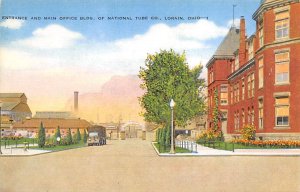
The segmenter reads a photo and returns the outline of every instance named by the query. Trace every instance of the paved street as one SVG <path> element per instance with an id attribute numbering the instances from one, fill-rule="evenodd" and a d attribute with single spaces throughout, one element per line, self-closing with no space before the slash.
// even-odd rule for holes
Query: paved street
<path id="1" fill-rule="evenodd" d="M 22 157 L 0 157 L 0 192 L 8 192 L 37 191 L 41 192 L 62 191 L 70 192 L 83 191 L 150 191 L 257 191 L 276 191 L 280 192 L 285 191 L 300 191 L 300 157 L 245 157 L 241 156 L 235 157 L 231 156 L 225 157 L 158 157 L 149 142 L 138 140 L 127 140 L 123 141 L 109 141 L 107 146 L 91 147 L 83 148 L 34 156 Z"/>

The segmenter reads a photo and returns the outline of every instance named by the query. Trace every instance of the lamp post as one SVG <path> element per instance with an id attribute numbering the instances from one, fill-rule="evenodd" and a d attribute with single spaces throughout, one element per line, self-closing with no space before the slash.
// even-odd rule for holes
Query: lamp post
<path id="1" fill-rule="evenodd" d="M 174 138 L 174 133 L 173 120 L 174 122 L 173 117 L 173 109 L 175 105 L 175 103 L 173 99 L 172 98 L 170 102 L 171 114 L 171 145 L 170 154 L 175 154 Z"/>
<path id="2" fill-rule="evenodd" d="M 3 104 L 0 100 L 0 154 L 2 154 L 1 148 L 2 138 L 2 128 L 1 123 L 2 125 L 1 119 L 2 121 L 1 117 L 2 113 L 1 115 L 2 108 L 2 104 Z"/>

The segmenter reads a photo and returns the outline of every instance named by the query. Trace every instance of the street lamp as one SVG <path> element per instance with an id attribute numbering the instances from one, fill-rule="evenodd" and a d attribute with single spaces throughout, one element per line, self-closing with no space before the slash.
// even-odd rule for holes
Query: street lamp
<path id="1" fill-rule="evenodd" d="M 56 139 L 58 143 L 59 145 L 59 143 L 61 139 L 62 138 L 58 137 Z"/>
<path id="2" fill-rule="evenodd" d="M 170 154 L 175 154 L 174 138 L 174 134 L 173 119 L 173 109 L 175 105 L 175 103 L 173 99 L 172 98 L 170 102 L 171 114 L 171 145 Z"/>
<path id="3" fill-rule="evenodd" d="M 2 128 L 1 124 L 2 124 L 1 120 L 1 116 L 2 106 L 3 104 L 0 100 L 0 154 L 2 154 L 1 148 L 2 136 Z"/>

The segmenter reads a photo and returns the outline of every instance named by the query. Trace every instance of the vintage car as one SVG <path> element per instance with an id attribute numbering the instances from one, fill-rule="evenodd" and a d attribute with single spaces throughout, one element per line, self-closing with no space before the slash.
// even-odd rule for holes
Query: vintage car
<path id="1" fill-rule="evenodd" d="M 88 146 L 92 146 L 97 145 L 95 146 L 105 145 L 106 143 L 106 131 L 105 127 L 99 126 L 94 126 L 90 128 L 88 128 L 88 137 L 87 142 Z"/>

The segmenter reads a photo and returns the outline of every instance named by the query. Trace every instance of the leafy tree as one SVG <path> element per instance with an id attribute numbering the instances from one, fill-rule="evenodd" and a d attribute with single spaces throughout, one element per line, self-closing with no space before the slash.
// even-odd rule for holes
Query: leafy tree
<path id="1" fill-rule="evenodd" d="M 71 130 L 69 127 L 68 132 L 66 138 L 66 142 L 68 145 L 72 144 L 73 140 L 72 137 Z"/>
<path id="2" fill-rule="evenodd" d="M 144 110 L 143 115 L 146 122 L 153 122 L 169 129 L 171 124 L 170 125 L 171 112 L 169 104 L 171 99 L 175 99 L 176 105 L 174 108 L 174 117 L 175 125 L 183 126 L 187 125 L 189 119 L 190 120 L 204 111 L 205 102 L 204 97 L 200 93 L 205 86 L 204 83 L 204 79 L 199 78 L 202 68 L 201 64 L 190 70 L 186 61 L 185 53 L 181 54 L 175 53 L 172 49 L 169 51 L 164 50 L 159 53 L 155 53 L 154 55 L 148 55 L 145 63 L 145 67 L 140 69 L 139 76 L 142 81 L 141 88 L 145 90 L 145 94 L 140 98 L 140 103 Z M 168 132 L 166 141 L 169 143 L 170 138 Z"/>
<path id="3" fill-rule="evenodd" d="M 85 129 L 84 128 L 83 138 L 83 142 L 86 143 L 87 143 L 87 133 Z"/>
<path id="4" fill-rule="evenodd" d="M 44 147 L 46 138 L 45 129 L 42 122 L 41 123 L 39 128 L 38 137 L 38 145 L 40 148 Z"/>
<path id="5" fill-rule="evenodd" d="M 55 141 L 57 144 L 61 143 L 57 141 L 57 138 L 60 137 L 61 138 L 60 128 L 59 125 L 56 129 L 54 136 Z"/>

